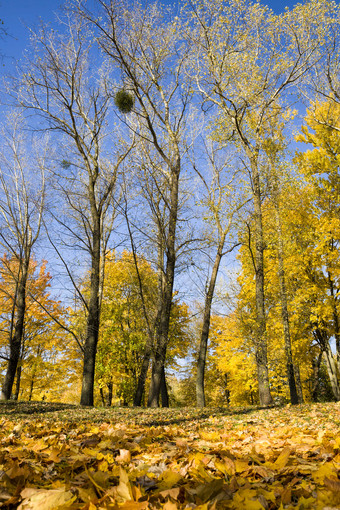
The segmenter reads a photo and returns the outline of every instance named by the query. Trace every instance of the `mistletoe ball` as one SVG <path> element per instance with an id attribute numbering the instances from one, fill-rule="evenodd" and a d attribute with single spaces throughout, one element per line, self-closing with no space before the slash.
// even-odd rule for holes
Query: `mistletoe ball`
<path id="1" fill-rule="evenodd" d="M 131 112 L 133 108 L 134 102 L 133 96 L 128 92 L 126 90 L 122 89 L 117 92 L 114 99 L 115 104 L 121 113 L 122 113 L 126 114 Z"/>

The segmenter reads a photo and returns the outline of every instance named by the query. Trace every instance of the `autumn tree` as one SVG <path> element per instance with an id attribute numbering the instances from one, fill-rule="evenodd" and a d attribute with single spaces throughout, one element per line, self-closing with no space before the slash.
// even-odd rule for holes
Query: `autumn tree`
<path id="1" fill-rule="evenodd" d="M 157 154 L 157 166 L 166 186 L 166 195 L 163 196 L 165 217 L 160 233 L 162 237 L 162 260 L 159 268 L 162 280 L 159 290 L 160 311 L 156 326 L 152 379 L 149 405 L 156 408 L 159 404 L 159 398 L 167 351 L 176 262 L 176 247 L 180 182 L 180 178 L 184 154 L 183 139 L 188 117 L 187 112 L 190 96 L 190 84 L 185 81 L 184 68 L 187 56 L 187 45 L 183 39 L 180 20 L 174 16 L 170 10 L 155 4 L 146 7 L 136 4 L 133 9 L 128 4 L 112 1 L 108 3 L 98 0 L 101 11 L 101 19 L 88 12 L 83 12 L 84 17 L 90 20 L 97 30 L 99 44 L 112 63 L 120 69 L 123 90 L 132 95 L 134 101 L 131 115 L 125 117 L 131 131 L 135 133 L 139 140 L 143 140 L 150 144 Z M 153 164 L 148 160 L 147 165 Z"/>
<path id="2" fill-rule="evenodd" d="M 326 320 L 328 332 L 328 338 L 333 335 L 335 339 L 338 364 L 340 359 L 340 323 L 338 298 L 339 278 L 338 264 L 339 248 L 339 222 L 338 205 L 340 198 L 340 191 L 338 179 L 338 172 L 339 168 L 338 157 L 340 140 L 339 131 L 333 127 L 338 125 L 340 112 L 340 108 L 337 102 L 331 100 L 320 104 L 314 103 L 307 113 L 306 120 L 307 126 L 302 127 L 302 133 L 298 136 L 298 140 L 307 144 L 312 148 L 303 152 L 299 151 L 296 158 L 300 171 L 310 185 L 311 199 L 313 206 L 317 242 L 313 252 L 314 262 L 318 267 L 323 266 L 326 277 L 321 276 L 328 294 L 327 300 L 331 311 L 329 319 Z M 326 341 L 325 333 L 317 329 L 316 334 L 318 339 L 324 347 L 325 354 L 335 393 L 339 396 L 339 382 L 337 382 L 337 369 L 334 365 L 328 339 Z M 326 328 L 321 326 L 322 331 Z"/>
<path id="3" fill-rule="evenodd" d="M 7 296 L 7 311 L 10 323 L 8 330 L 8 342 L 9 348 L 5 379 L 2 388 L 1 399 L 7 400 L 11 397 L 14 380 L 20 357 L 23 339 L 26 310 L 27 288 L 29 269 L 33 254 L 33 250 L 39 237 L 43 217 L 45 198 L 45 166 L 47 151 L 47 141 L 43 139 L 39 142 L 36 138 L 30 138 L 23 129 L 24 123 L 21 115 L 13 114 L 8 119 L 8 124 L 2 127 L 2 137 L 3 143 L 0 158 L 1 171 L 0 176 L 0 211 L 1 215 L 0 230 L 0 243 L 3 253 L 9 254 L 3 261 L 12 279 L 14 286 L 12 294 Z"/>
<path id="4" fill-rule="evenodd" d="M 322 30 L 328 9 L 327 2 L 320 1 L 316 10 L 315 2 L 299 5 L 291 11 L 287 10 L 281 16 L 274 16 L 268 8 L 257 3 L 236 0 L 228 2 L 220 1 L 212 3 L 203 1 L 192 4 L 191 21 L 188 27 L 188 37 L 195 43 L 195 51 L 192 56 L 192 66 L 191 75 L 205 103 L 214 105 L 219 113 L 225 136 L 233 139 L 240 149 L 244 151 L 244 160 L 249 172 L 253 192 L 255 249 L 256 305 L 257 314 L 256 355 L 261 405 L 268 405 L 272 401 L 270 393 L 268 374 L 265 301 L 264 290 L 264 251 L 262 209 L 261 156 L 263 152 L 262 141 L 266 124 L 275 111 L 279 101 L 283 101 L 320 57 L 322 38 Z"/>
<path id="5" fill-rule="evenodd" d="M 118 172 L 132 145 L 125 142 L 113 126 L 110 134 L 115 144 L 107 143 L 108 132 L 107 125 L 113 102 L 108 72 L 93 45 L 93 35 L 86 23 L 70 10 L 66 10 L 60 21 L 61 32 L 52 31 L 43 24 L 38 32 L 32 33 L 33 45 L 32 53 L 28 56 L 23 70 L 15 85 L 16 99 L 28 112 L 37 114 L 46 129 L 60 136 L 57 140 L 59 155 L 54 165 L 54 188 L 58 198 L 51 210 L 52 220 L 60 226 L 60 243 L 56 232 L 50 232 L 49 238 L 63 264 L 86 313 L 86 333 L 84 339 L 78 339 L 78 344 L 83 353 L 83 369 L 81 399 L 82 405 L 93 405 L 93 393 L 95 362 L 100 322 L 102 271 L 101 265 L 112 230 L 114 218 L 113 197 L 116 193 Z M 84 262 L 90 266 L 90 291 L 87 297 L 80 292 L 78 268 L 73 265 L 75 249 L 86 254 Z M 67 254 L 67 248 L 72 246 L 72 254 Z"/>
<path id="6" fill-rule="evenodd" d="M 205 251 L 210 245 L 214 252 L 211 262 L 212 266 L 211 272 L 206 281 L 202 321 L 198 351 L 196 383 L 196 401 L 198 407 L 204 407 L 206 403 L 204 385 L 205 369 L 210 327 L 210 322 L 212 306 L 219 269 L 223 256 L 232 251 L 238 244 L 235 240 L 236 236 L 236 223 L 237 215 L 247 201 L 247 190 L 243 188 L 240 177 L 241 172 L 235 155 L 228 155 L 228 151 L 215 142 L 207 141 L 205 145 L 207 162 L 204 175 L 197 168 L 196 170 L 200 177 L 203 189 L 200 195 L 200 205 L 204 212 L 203 216 L 208 232 L 203 242 Z"/>
<path id="7" fill-rule="evenodd" d="M 60 388 L 66 382 L 67 369 L 66 362 L 63 358 L 68 345 L 71 340 L 52 318 L 52 315 L 60 320 L 66 320 L 66 311 L 62 309 L 59 302 L 51 298 L 49 291 L 52 277 L 46 269 L 46 264 L 45 260 L 40 265 L 32 258 L 29 265 L 26 289 L 26 301 L 25 316 L 20 354 L 16 372 L 14 397 L 17 401 L 19 395 L 28 400 L 32 399 L 33 393 L 38 391 L 40 396 L 45 390 L 50 392 L 50 399 L 53 392 L 53 384 Z M 5 255 L 1 260 L 0 273 L 0 306 L 1 328 L 0 340 L 3 360 L 8 358 L 10 346 L 8 342 L 12 325 L 11 311 L 15 300 L 16 278 L 18 261 L 13 257 L 9 258 Z"/>

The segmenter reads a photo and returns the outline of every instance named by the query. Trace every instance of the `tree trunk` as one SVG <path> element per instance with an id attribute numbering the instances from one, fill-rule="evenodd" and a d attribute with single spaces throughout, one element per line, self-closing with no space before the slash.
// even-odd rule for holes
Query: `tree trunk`
<path id="1" fill-rule="evenodd" d="M 318 400 L 319 386 L 320 377 L 319 377 L 321 362 L 323 353 L 322 349 L 316 360 L 314 358 L 313 361 L 313 377 L 311 395 L 312 393 L 312 398 L 313 402 L 317 402 Z"/>
<path id="2" fill-rule="evenodd" d="M 99 388 L 101 400 L 102 401 L 102 405 L 105 406 L 105 400 L 104 391 L 102 387 Z"/>
<path id="3" fill-rule="evenodd" d="M 171 167 L 170 200 L 169 223 L 166 244 L 166 254 L 165 283 L 162 294 L 161 299 L 160 317 L 156 325 L 156 341 L 152 374 L 148 404 L 149 407 L 158 407 L 161 387 L 162 375 L 164 368 L 168 338 L 169 326 L 171 310 L 176 258 L 175 240 L 176 238 L 176 229 L 178 213 L 178 201 L 180 166 L 180 156 L 177 154 L 176 163 Z"/>
<path id="4" fill-rule="evenodd" d="M 336 364 L 330 347 L 328 342 L 324 351 L 324 355 L 326 362 L 327 370 L 330 381 L 333 394 L 336 401 L 340 401 L 340 389 L 339 382 L 337 376 Z"/>
<path id="5" fill-rule="evenodd" d="M 206 294 L 205 301 L 199 349 L 197 365 L 196 392 L 197 407 L 205 407 L 206 403 L 204 385 L 204 381 L 206 358 L 210 326 L 211 313 L 211 309 L 217 277 L 220 264 L 222 258 L 225 239 L 225 233 L 220 239 L 209 283 L 208 289 Z"/>
<path id="6" fill-rule="evenodd" d="M 21 352 L 22 340 L 23 339 L 25 315 L 26 311 L 26 289 L 27 283 L 30 254 L 26 254 L 25 259 L 21 262 L 22 266 L 21 273 L 19 277 L 16 300 L 16 319 L 12 336 L 10 338 L 10 355 L 1 394 L 1 400 L 9 400 L 11 396 L 14 381 Z"/>
<path id="7" fill-rule="evenodd" d="M 336 341 L 336 345 L 337 363 L 338 372 L 340 372 L 340 323 L 338 311 L 337 306 L 337 293 L 334 287 L 334 283 L 330 273 L 328 270 L 328 279 L 330 290 L 332 301 L 332 308 L 334 328 L 334 336 Z"/>
<path id="8" fill-rule="evenodd" d="M 298 397 L 298 399 L 300 404 L 304 403 L 303 393 L 300 374 L 300 369 L 298 365 L 296 364 L 294 364 L 294 372 L 295 376 L 296 386 Z"/>
<path id="9" fill-rule="evenodd" d="M 30 390 L 28 399 L 29 403 L 32 399 L 33 391 L 34 387 L 34 383 L 35 373 L 33 373 L 32 376 L 30 384 Z"/>
<path id="10" fill-rule="evenodd" d="M 168 408 L 169 406 L 169 398 L 166 380 L 165 371 L 163 366 L 161 385 L 161 397 L 162 407 L 164 408 Z"/>
<path id="11" fill-rule="evenodd" d="M 110 407 L 112 406 L 113 390 L 113 384 L 114 383 L 111 382 L 107 383 L 108 391 L 107 402 L 107 406 Z"/>
<path id="12" fill-rule="evenodd" d="M 90 289 L 90 296 L 88 306 L 87 329 L 84 348 L 82 387 L 80 404 L 86 406 L 93 406 L 94 381 L 95 371 L 95 364 L 97 347 L 100 321 L 100 305 L 99 301 L 100 291 L 100 254 L 101 250 L 100 241 L 100 222 L 97 217 L 93 235 L 92 257 L 91 266 Z"/>
<path id="13" fill-rule="evenodd" d="M 336 401 L 340 401 L 340 387 L 337 373 L 336 364 L 329 343 L 329 338 L 327 333 L 325 329 L 318 327 L 314 328 L 314 336 L 317 340 L 320 346 L 321 350 L 324 355 L 326 362 L 327 371 L 329 378 L 333 394 Z"/>
<path id="14" fill-rule="evenodd" d="M 290 399 L 292 404 L 295 405 L 299 403 L 299 400 L 296 385 L 292 352 L 290 330 L 289 318 L 285 277 L 284 262 L 284 252 L 282 232 L 282 228 L 280 212 L 278 196 L 278 187 L 275 176 L 274 179 L 274 196 L 276 219 L 276 224 L 278 236 L 278 272 L 280 293 L 281 309 L 281 314 L 283 327 L 286 361 L 287 375 L 290 393 Z"/>
<path id="15" fill-rule="evenodd" d="M 267 350 L 266 327 L 265 302 L 264 291 L 264 259 L 263 254 L 264 250 L 263 231 L 262 215 L 261 192 L 257 158 L 252 155 L 250 157 L 252 174 L 254 201 L 255 233 L 255 269 L 256 299 L 257 331 L 255 349 L 255 356 L 256 360 L 258 381 L 260 405 L 265 406 L 271 405 L 273 401 L 271 396 L 270 389 L 268 371 Z"/>
<path id="16" fill-rule="evenodd" d="M 20 389 L 21 376 L 22 368 L 22 360 L 20 359 L 18 363 L 16 374 L 16 380 L 15 389 L 14 400 L 18 401 L 19 397 Z"/>
<path id="17" fill-rule="evenodd" d="M 153 339 L 149 336 L 148 336 L 144 349 L 143 361 L 138 379 L 138 382 L 136 391 L 133 404 L 136 408 L 137 407 L 141 406 L 144 392 L 145 388 L 145 384 L 147 376 L 153 344 Z"/>

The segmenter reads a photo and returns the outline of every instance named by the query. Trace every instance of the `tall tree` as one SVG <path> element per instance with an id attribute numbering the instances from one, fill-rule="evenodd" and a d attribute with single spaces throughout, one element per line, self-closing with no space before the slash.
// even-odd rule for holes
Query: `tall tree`
<path id="1" fill-rule="evenodd" d="M 58 222 L 63 232 L 61 245 L 49 237 L 65 266 L 66 270 L 85 309 L 87 323 L 84 341 L 79 343 L 83 352 L 83 367 L 81 405 L 93 405 L 93 393 L 95 362 L 100 321 L 102 264 L 107 243 L 112 232 L 114 216 L 113 199 L 117 186 L 117 174 L 133 143 L 125 143 L 120 134 L 112 128 L 111 136 L 115 141 L 114 145 L 107 143 L 108 132 L 107 125 L 112 99 L 107 70 L 104 65 L 100 66 L 98 53 L 93 47 L 93 35 L 84 21 L 74 11 L 66 10 L 62 19 L 63 31 L 58 33 L 44 26 L 36 33 L 32 34 L 34 46 L 33 51 L 27 58 L 25 69 L 18 80 L 16 98 L 23 107 L 38 114 L 44 122 L 44 128 L 60 134 L 59 145 L 60 158 L 55 173 L 54 184 L 60 198 L 53 213 L 53 219 Z M 87 253 L 90 269 L 90 293 L 85 297 L 81 292 L 71 263 L 67 263 L 67 258 L 61 247 L 72 246 L 73 250 L 79 249 Z"/>
<path id="2" fill-rule="evenodd" d="M 274 16 L 267 7 L 244 0 L 218 1 L 213 3 L 203 0 L 192 4 L 191 23 L 188 27 L 188 36 L 195 44 L 195 51 L 192 56 L 192 77 L 205 102 L 215 106 L 224 122 L 224 131 L 225 137 L 233 138 L 245 155 L 245 162 L 249 170 L 253 194 L 255 235 L 255 258 L 257 327 L 256 354 L 260 399 L 262 406 L 272 403 L 269 386 L 267 357 L 266 316 L 264 290 L 264 248 L 263 235 L 261 169 L 262 140 L 266 123 L 275 112 L 278 101 L 284 99 L 287 92 L 297 85 L 307 71 L 320 57 L 320 39 L 317 35 L 325 20 L 323 14 L 328 7 L 327 2 L 320 1 L 316 11 L 314 1 L 289 11 L 280 16 Z"/>
<path id="3" fill-rule="evenodd" d="M 157 153 L 157 165 L 167 187 L 167 194 L 163 198 L 165 204 L 166 220 L 162 233 L 162 261 L 159 256 L 162 279 L 159 298 L 160 302 L 160 311 L 156 326 L 151 392 L 149 402 L 150 407 L 158 407 L 167 348 L 176 262 L 176 242 L 178 217 L 180 176 L 185 149 L 183 145 L 183 135 L 187 122 L 187 112 L 192 87 L 184 81 L 184 68 L 187 56 L 187 46 L 183 40 L 180 20 L 174 17 L 170 10 L 155 4 L 146 7 L 136 4 L 132 10 L 129 4 L 116 1 L 106 2 L 98 0 L 102 15 L 100 19 L 87 12 L 82 13 L 97 27 L 99 44 L 114 64 L 120 68 L 123 86 L 133 97 L 134 105 L 131 115 L 126 117 L 130 128 L 139 138 L 151 144 Z"/>
<path id="4" fill-rule="evenodd" d="M 212 305 L 220 266 L 223 256 L 232 251 L 239 244 L 232 241 L 235 236 L 235 218 L 246 202 L 247 191 L 243 189 L 239 179 L 241 171 L 237 164 L 235 155 L 231 155 L 217 143 L 207 141 L 205 145 L 208 169 L 205 169 L 204 176 L 196 169 L 201 179 L 203 186 L 203 191 L 200 195 L 200 202 L 205 211 L 204 217 L 209 231 L 208 235 L 204 242 L 205 251 L 208 245 L 213 247 L 214 252 L 211 272 L 206 281 L 202 323 L 200 334 L 197 362 L 196 391 L 196 401 L 198 407 L 204 407 L 206 403 L 204 385 L 205 371 Z"/>
<path id="5" fill-rule="evenodd" d="M 8 312 L 10 316 L 9 341 L 9 353 L 7 367 L 1 395 L 1 399 L 7 400 L 11 397 L 13 384 L 20 356 L 23 339 L 26 308 L 26 299 L 29 268 L 33 253 L 33 249 L 39 237 L 43 217 L 45 198 L 45 164 L 48 148 L 46 140 L 38 142 L 34 139 L 30 139 L 24 131 L 24 121 L 21 115 L 13 114 L 8 119 L 8 125 L 2 128 L 2 148 L 0 156 L 0 212 L 1 216 L 0 229 L 0 244 L 3 250 L 8 253 L 9 259 L 15 262 L 12 266 L 8 265 L 15 283 L 15 287 L 12 299 L 8 301 Z"/>

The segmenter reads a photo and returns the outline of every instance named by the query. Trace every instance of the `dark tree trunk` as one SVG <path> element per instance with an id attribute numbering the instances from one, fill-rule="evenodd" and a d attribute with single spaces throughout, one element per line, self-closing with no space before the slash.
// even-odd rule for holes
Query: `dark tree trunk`
<path id="1" fill-rule="evenodd" d="M 212 302 L 219 268 L 223 253 L 223 250 L 225 242 L 225 235 L 222 235 L 221 239 L 220 239 L 208 287 L 205 299 L 203 318 L 198 356 L 197 367 L 196 390 L 197 407 L 204 407 L 206 404 L 204 386 L 204 378 L 206 361 L 206 357 L 210 327 L 211 311 Z"/>
<path id="2" fill-rule="evenodd" d="M 24 260 L 20 263 L 23 265 L 19 274 L 19 279 L 17 288 L 16 305 L 16 318 L 12 335 L 9 340 L 10 346 L 10 354 L 8 364 L 2 389 L 1 400 L 9 400 L 11 396 L 14 381 L 20 357 L 23 338 L 26 307 L 26 290 L 30 257 L 28 253 Z"/>
<path id="3" fill-rule="evenodd" d="M 107 383 L 108 391 L 107 402 L 107 406 L 110 407 L 112 406 L 113 390 L 113 384 L 114 383 L 111 382 Z"/>
<path id="4" fill-rule="evenodd" d="M 163 366 L 161 385 L 161 397 L 162 407 L 164 408 L 168 408 L 169 406 L 169 398 L 166 380 L 165 371 Z"/>
<path id="5" fill-rule="evenodd" d="M 148 337 L 144 349 L 143 361 L 138 379 L 138 382 L 133 404 L 136 408 L 137 407 L 141 406 L 142 402 L 143 395 L 145 390 L 145 384 L 149 367 L 152 350 L 153 343 L 153 339 L 149 336 Z"/>
<path id="6" fill-rule="evenodd" d="M 33 400 L 32 399 L 33 391 L 34 387 L 35 373 L 33 373 L 32 376 L 30 384 L 30 390 L 28 400 L 29 401 Z"/>
<path id="7" fill-rule="evenodd" d="M 320 369 L 322 358 L 323 352 L 321 351 L 316 359 L 313 359 L 313 372 L 312 389 L 311 393 L 313 402 L 317 402 L 318 400 L 319 389 L 320 379 Z"/>
<path id="8" fill-rule="evenodd" d="M 90 284 L 90 296 L 88 304 L 87 328 L 84 349 L 82 387 L 80 404 L 86 406 L 93 406 L 94 381 L 95 373 L 95 364 L 97 348 L 100 320 L 100 303 L 99 299 L 100 291 L 100 256 L 101 252 L 100 239 L 100 221 L 97 214 L 93 235 L 93 239 Z M 91 214 L 95 217 L 95 212 Z"/>
<path id="9" fill-rule="evenodd" d="M 263 255 L 264 249 L 263 233 L 262 210 L 261 195 L 260 178 L 258 168 L 257 155 L 255 158 L 251 153 L 250 157 L 253 185 L 255 228 L 255 272 L 257 328 L 255 346 L 255 357 L 256 361 L 260 404 L 262 406 L 267 406 L 272 404 L 272 399 L 270 389 L 268 371 L 267 348 L 266 327 L 265 302 L 264 289 L 264 259 Z"/>
<path id="10" fill-rule="evenodd" d="M 16 374 L 16 380 L 15 389 L 14 400 L 18 401 L 19 397 L 20 389 L 21 378 L 22 366 L 22 360 L 20 359 L 18 363 Z"/>
<path id="11" fill-rule="evenodd" d="M 165 282 L 160 302 L 161 305 L 159 319 L 156 325 L 156 341 L 152 371 L 152 378 L 149 395 L 148 407 L 158 407 L 161 387 L 162 375 L 164 369 L 166 354 L 172 301 L 176 256 L 175 242 L 176 238 L 176 229 L 178 213 L 178 201 L 180 166 L 180 158 L 178 154 L 176 159 L 176 163 L 171 169 L 170 196 L 169 224 L 168 228 L 165 253 L 166 253 Z"/>
<path id="12" fill-rule="evenodd" d="M 304 400 L 302 387 L 300 373 L 300 367 L 296 364 L 294 364 L 294 372 L 295 376 L 296 386 L 298 397 L 299 403 L 304 403 Z"/>
<path id="13" fill-rule="evenodd" d="M 106 402 L 105 401 L 104 391 L 102 387 L 99 388 L 101 400 L 103 406 L 105 406 Z"/>

